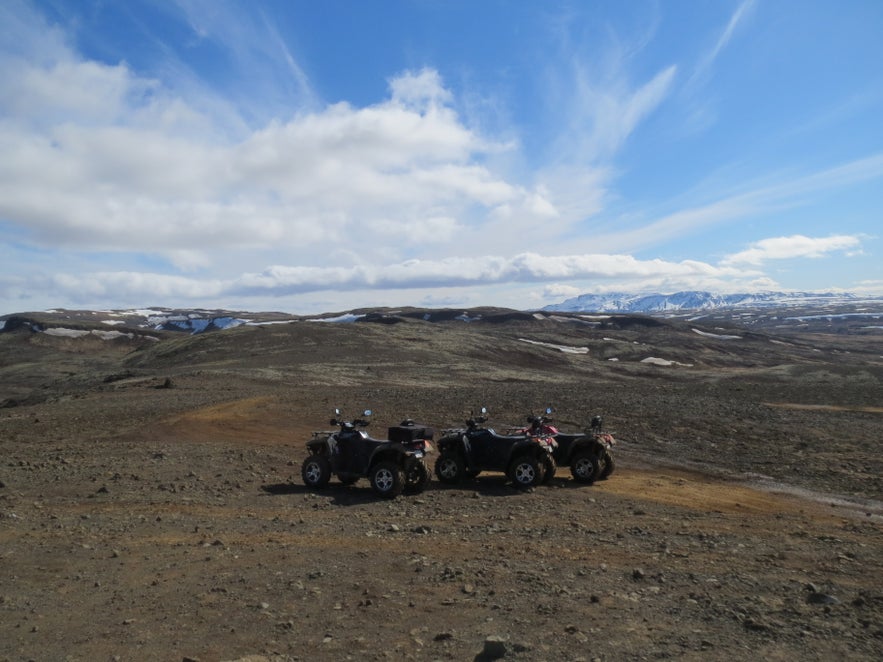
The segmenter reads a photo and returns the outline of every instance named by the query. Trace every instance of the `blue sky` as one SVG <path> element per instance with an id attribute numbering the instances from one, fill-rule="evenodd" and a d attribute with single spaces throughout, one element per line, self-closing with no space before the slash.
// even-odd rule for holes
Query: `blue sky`
<path id="1" fill-rule="evenodd" d="M 97 309 L 155 305 L 312 313 L 362 306 L 504 306 L 526 310 L 588 292 L 805 290 L 883 294 L 883 42 L 883 4 L 879 0 L 547 1 L 337 0 L 161 0 L 3 0 L 0 17 L 0 314 L 57 307 Z"/>

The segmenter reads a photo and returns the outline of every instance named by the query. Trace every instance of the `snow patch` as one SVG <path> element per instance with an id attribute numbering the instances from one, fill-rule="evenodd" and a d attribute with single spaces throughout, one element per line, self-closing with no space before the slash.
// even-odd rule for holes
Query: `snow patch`
<path id="1" fill-rule="evenodd" d="M 882 314 L 878 312 L 876 313 L 853 313 L 831 314 L 823 314 L 786 317 L 785 320 L 796 321 L 825 320 L 832 321 L 836 319 L 841 320 L 853 318 L 868 318 L 877 319 L 881 318 Z"/>
<path id="2" fill-rule="evenodd" d="M 549 320 L 554 322 L 571 324 L 576 323 L 596 327 L 600 325 L 600 320 L 610 318 L 606 315 L 599 316 L 581 315 L 577 316 L 547 315 L 540 313 L 533 313 L 533 318 L 539 320 Z"/>
<path id="3" fill-rule="evenodd" d="M 708 332 L 703 331 L 695 328 L 691 328 L 692 331 L 702 336 L 716 339 L 729 340 L 733 339 L 741 341 L 742 337 L 738 335 L 728 335 L 716 334 Z"/>
<path id="4" fill-rule="evenodd" d="M 693 364 L 689 364 L 655 357 L 648 357 L 640 361 L 642 363 L 666 367 L 671 366 L 693 367 Z"/>
<path id="5" fill-rule="evenodd" d="M 560 345 L 527 339 L 523 338 L 519 338 L 520 341 L 535 345 L 551 348 L 565 353 L 580 354 L 589 354 L 589 347 L 577 347 Z"/>
<path id="6" fill-rule="evenodd" d="M 112 340 L 120 338 L 134 339 L 135 335 L 132 333 L 125 333 L 118 331 L 84 330 L 55 327 L 46 329 L 42 332 L 47 335 L 56 337 L 79 338 L 91 335 L 95 336 L 103 340 Z M 155 340 L 157 339 L 148 336 L 144 336 Z"/>
<path id="7" fill-rule="evenodd" d="M 55 337 L 63 337 L 76 338 L 85 336 L 90 334 L 90 331 L 86 330 L 80 330 L 61 328 L 49 328 L 44 331 L 44 334 Z"/>
<path id="8" fill-rule="evenodd" d="M 309 319 L 308 321 L 316 322 L 337 323 L 352 323 L 364 317 L 366 315 L 358 315 L 349 313 L 329 318 L 317 318 Z"/>
<path id="9" fill-rule="evenodd" d="M 296 320 L 268 320 L 266 321 L 249 321 L 245 322 L 245 326 L 263 326 L 270 325 L 291 324 L 296 322 Z"/>

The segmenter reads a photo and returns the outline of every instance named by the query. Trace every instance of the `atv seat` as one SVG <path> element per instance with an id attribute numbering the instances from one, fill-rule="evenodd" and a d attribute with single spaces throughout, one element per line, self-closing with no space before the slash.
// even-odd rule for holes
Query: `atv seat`
<path id="1" fill-rule="evenodd" d="M 500 440 L 522 440 L 527 438 L 525 434 L 505 435 L 499 434 L 493 429 L 488 429 L 487 431 L 492 438 Z"/>

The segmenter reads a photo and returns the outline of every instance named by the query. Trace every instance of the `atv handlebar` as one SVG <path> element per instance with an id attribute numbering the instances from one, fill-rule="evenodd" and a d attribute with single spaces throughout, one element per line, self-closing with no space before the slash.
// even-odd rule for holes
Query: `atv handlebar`
<path id="1" fill-rule="evenodd" d="M 342 413 L 339 408 L 335 408 L 334 412 L 335 416 L 330 421 L 331 425 L 339 426 L 342 430 L 349 427 L 365 427 L 369 425 L 368 417 L 372 415 L 372 410 L 366 408 L 361 415 L 365 418 L 358 418 L 348 421 L 342 418 Z"/>
<path id="2" fill-rule="evenodd" d="M 342 430 L 351 427 L 367 427 L 370 423 L 369 421 L 362 419 L 355 419 L 352 421 L 348 421 L 340 419 L 332 419 L 328 422 L 332 425 L 339 426 Z"/>

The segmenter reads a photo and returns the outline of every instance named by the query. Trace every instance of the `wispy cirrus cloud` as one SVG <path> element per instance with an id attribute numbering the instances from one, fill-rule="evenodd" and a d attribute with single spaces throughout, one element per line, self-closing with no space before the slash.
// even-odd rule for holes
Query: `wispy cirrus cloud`
<path id="1" fill-rule="evenodd" d="M 233 76 L 227 75 L 224 80 L 229 89 L 222 87 L 216 90 L 218 94 L 235 99 L 240 110 L 251 123 L 263 123 L 275 117 L 286 118 L 300 110 L 316 110 L 323 104 L 303 66 L 292 51 L 292 46 L 280 33 L 274 22 L 260 5 L 255 5 L 252 11 L 243 11 L 239 3 L 214 0 L 175 0 L 166 9 L 178 14 L 192 29 L 196 39 L 213 44 L 228 58 Z M 179 66 L 186 66 L 180 56 L 171 48 L 166 48 L 167 57 Z"/>
<path id="2" fill-rule="evenodd" d="M 700 57 L 690 77 L 688 84 L 692 84 L 708 75 L 718 57 L 726 48 L 737 31 L 751 16 L 756 0 L 743 0 L 735 10 L 724 28 L 711 48 Z"/>
<path id="3" fill-rule="evenodd" d="M 632 61 L 648 43 L 646 35 L 638 38 L 626 37 L 612 30 L 597 30 L 586 35 L 579 11 L 562 18 L 554 29 L 557 50 L 549 56 L 545 95 L 549 124 L 558 130 L 547 157 L 553 166 L 570 165 L 605 165 L 614 157 L 637 127 L 663 103 L 673 90 L 677 69 L 675 64 L 657 67 L 652 75 L 635 78 Z M 654 20 L 649 18 L 648 34 L 652 33 Z"/>
<path id="4" fill-rule="evenodd" d="M 539 190 L 547 192 L 556 212 L 544 220 L 554 236 L 567 235 L 574 227 L 603 212 L 620 174 L 616 162 L 622 150 L 637 129 L 663 105 L 675 89 L 678 67 L 674 64 L 658 67 L 649 75 L 635 77 L 631 60 L 646 45 L 655 23 L 651 18 L 640 38 L 621 40 L 621 35 L 602 30 L 589 36 L 580 33 L 580 13 L 567 11 L 554 26 L 557 49 L 550 54 L 544 83 L 546 127 L 555 127 L 544 148 L 533 176 Z M 508 221 L 515 224 L 513 234 L 529 237 L 533 234 L 528 222 L 519 224 L 515 217 Z"/>
<path id="5" fill-rule="evenodd" d="M 665 67 L 646 82 L 638 86 L 630 85 L 626 74 L 622 72 L 610 79 L 596 79 L 591 69 L 575 61 L 569 97 L 564 104 L 567 114 L 556 148 L 557 157 L 577 163 L 603 163 L 612 158 L 641 122 L 645 119 L 662 103 L 672 90 L 677 70 L 675 65 Z"/>
<path id="6" fill-rule="evenodd" d="M 779 210 L 806 206 L 825 193 L 883 178 L 883 152 L 818 171 L 798 174 L 791 177 L 771 176 L 759 182 L 750 182 L 742 185 L 743 190 L 697 206 L 688 206 L 655 219 L 641 219 L 639 226 L 596 235 L 592 240 L 595 245 L 609 251 L 634 251 L 710 229 L 740 219 L 747 219 Z"/>

